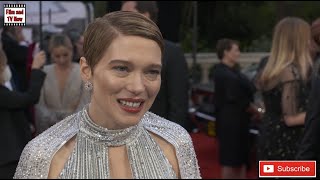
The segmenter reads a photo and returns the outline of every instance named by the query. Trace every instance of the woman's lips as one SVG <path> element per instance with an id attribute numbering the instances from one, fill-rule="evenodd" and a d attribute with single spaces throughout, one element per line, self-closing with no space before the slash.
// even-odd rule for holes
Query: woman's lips
<path id="1" fill-rule="evenodd" d="M 142 99 L 123 98 L 122 99 L 118 99 L 118 102 L 121 108 L 125 111 L 131 113 L 137 113 L 141 111 L 143 107 L 144 100 Z"/>

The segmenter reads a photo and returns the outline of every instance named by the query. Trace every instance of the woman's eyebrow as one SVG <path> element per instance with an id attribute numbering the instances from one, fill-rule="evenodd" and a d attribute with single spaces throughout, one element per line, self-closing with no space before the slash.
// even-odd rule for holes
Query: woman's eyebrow
<path id="1" fill-rule="evenodd" d="M 112 60 L 108 63 L 111 64 L 120 64 L 118 63 L 125 64 L 131 64 L 129 61 L 125 60 L 117 59 L 113 59 L 115 60 Z"/>
<path id="2" fill-rule="evenodd" d="M 162 65 L 160 64 L 152 64 L 147 67 L 152 68 L 161 69 L 162 67 Z"/>

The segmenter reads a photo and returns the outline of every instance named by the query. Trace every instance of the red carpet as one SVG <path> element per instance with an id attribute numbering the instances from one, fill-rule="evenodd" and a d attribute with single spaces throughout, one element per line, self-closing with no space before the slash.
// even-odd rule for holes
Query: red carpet
<path id="1" fill-rule="evenodd" d="M 216 139 L 213 137 L 211 137 L 206 134 L 202 132 L 198 132 L 200 133 L 191 133 L 191 135 L 194 145 L 198 160 L 198 161 L 200 168 L 201 175 L 203 179 L 220 179 L 221 177 L 221 168 L 218 161 L 218 152 Z M 252 160 L 251 164 L 252 168 L 248 170 L 247 174 L 247 178 L 250 179 L 254 179 L 258 178 L 258 174 L 255 168 L 254 162 L 255 162 L 254 158 L 252 158 Z"/>

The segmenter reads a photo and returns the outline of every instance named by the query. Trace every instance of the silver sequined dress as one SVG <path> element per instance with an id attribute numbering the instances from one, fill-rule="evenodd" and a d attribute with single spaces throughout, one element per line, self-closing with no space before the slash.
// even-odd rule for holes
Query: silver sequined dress
<path id="1" fill-rule="evenodd" d="M 108 130 L 93 123 L 89 116 L 85 107 L 83 110 L 65 119 L 52 127 L 29 142 L 23 151 L 14 177 L 15 179 L 26 178 L 32 178 L 36 179 L 48 177 L 49 170 L 51 161 L 56 152 L 67 142 L 76 135 L 76 143 L 73 151 L 67 161 L 59 177 L 63 179 L 87 179 L 91 178 L 96 179 L 105 179 L 110 177 L 108 158 L 108 147 L 126 145 L 128 157 L 133 178 L 140 178 L 145 179 L 149 178 L 154 179 L 158 178 L 165 179 L 172 179 L 177 177 L 171 165 L 156 142 L 149 133 L 151 132 L 157 134 L 175 147 L 181 178 L 201 179 L 198 163 L 192 142 L 188 132 L 179 125 L 162 118 L 150 112 L 145 114 L 139 124 L 135 126 L 120 130 Z"/>

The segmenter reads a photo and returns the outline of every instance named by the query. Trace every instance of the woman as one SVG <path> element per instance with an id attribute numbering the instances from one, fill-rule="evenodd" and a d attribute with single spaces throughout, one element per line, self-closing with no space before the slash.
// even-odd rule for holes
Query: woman
<path id="1" fill-rule="evenodd" d="M 214 73 L 213 73 L 215 88 L 215 101 L 217 124 L 217 135 L 219 143 L 220 163 L 222 166 L 222 178 L 245 178 L 247 160 L 249 151 L 248 146 L 250 113 L 247 112 L 251 102 L 253 101 L 253 95 L 255 91 L 254 85 L 242 74 L 236 64 L 240 55 L 239 46 L 236 41 L 229 39 L 220 39 L 217 44 L 217 54 L 221 62 L 215 66 Z"/>
<path id="2" fill-rule="evenodd" d="M 0 124 L 0 140 L 1 144 L 0 153 L 0 179 L 11 179 L 14 175 L 21 153 L 26 144 L 32 139 L 31 134 L 30 123 L 27 119 L 24 109 L 25 109 L 34 104 L 38 101 L 40 94 L 41 87 L 45 78 L 45 74 L 39 69 L 44 65 L 45 61 L 45 54 L 43 51 L 36 55 L 32 65 L 31 75 L 31 79 L 28 90 L 22 93 L 14 90 L 10 90 L 5 86 L 5 82 L 8 82 L 11 78 L 11 72 L 7 63 L 7 58 L 4 51 L 0 48 L 0 115 L 1 119 Z"/>
<path id="3" fill-rule="evenodd" d="M 288 17 L 281 20 L 275 27 L 271 51 L 268 61 L 259 78 L 258 87 L 262 91 L 264 102 L 266 109 L 261 125 L 258 149 L 258 160 L 294 160 L 296 155 L 298 146 L 302 136 L 309 86 L 309 79 L 312 62 L 310 55 L 310 25 L 302 19 L 294 17 Z"/>
<path id="4" fill-rule="evenodd" d="M 308 109 L 305 121 L 305 128 L 304 133 L 301 144 L 300 144 L 298 153 L 295 159 L 302 160 L 317 160 L 317 174 L 320 175 L 320 150 L 319 141 L 320 133 L 319 135 L 320 119 L 320 98 L 320 68 L 320 38 L 320 17 L 312 23 L 311 30 L 312 37 L 313 43 L 312 52 L 311 54 L 313 58 L 315 64 L 313 67 L 311 90 L 309 97 L 309 102 Z"/>
<path id="5" fill-rule="evenodd" d="M 163 38 L 157 26 L 150 20 L 137 12 L 111 12 L 96 20 L 88 26 L 84 35 L 84 57 L 81 57 L 80 64 L 81 76 L 85 83 L 85 87 L 92 92 L 90 104 L 81 111 L 66 118 L 37 137 L 26 146 L 20 160 L 16 173 L 14 178 L 133 178 L 200 178 L 199 168 L 191 139 L 188 133 L 180 126 L 156 115 L 148 112 L 160 88 L 161 58 L 163 50 Z"/>
<path id="6" fill-rule="evenodd" d="M 72 53 L 73 47 L 69 38 L 65 35 L 57 34 L 52 37 L 49 42 L 49 49 L 51 57 L 53 64 L 44 66 L 44 72 L 46 72 L 47 76 L 43 85 L 39 102 L 35 107 L 35 111 L 37 130 L 38 133 L 41 133 L 51 126 L 55 124 L 67 116 L 83 108 L 86 103 L 89 102 L 89 94 L 84 91 L 84 87 L 80 75 L 80 67 L 78 63 L 72 62 Z"/>

